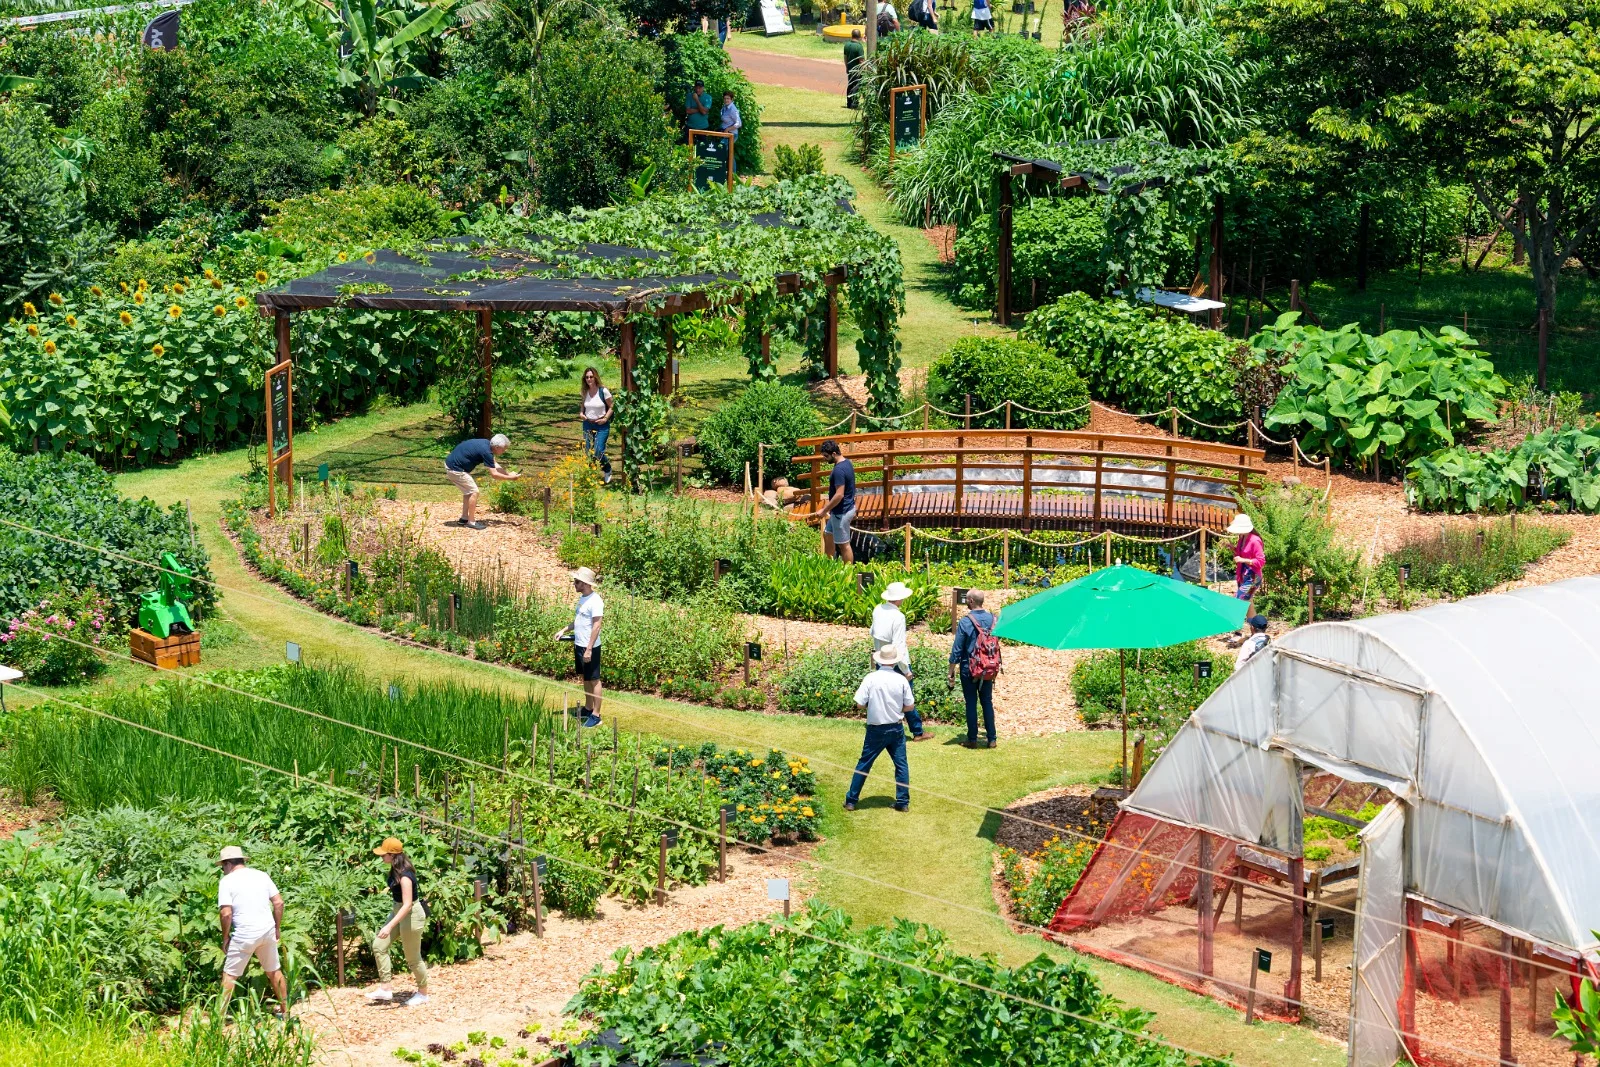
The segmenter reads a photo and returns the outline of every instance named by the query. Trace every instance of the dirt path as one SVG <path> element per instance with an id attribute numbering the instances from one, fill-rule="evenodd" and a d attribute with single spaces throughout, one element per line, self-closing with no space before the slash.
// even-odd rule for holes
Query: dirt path
<path id="1" fill-rule="evenodd" d="M 393 1067 L 395 1048 L 423 1051 L 432 1043 L 447 1045 L 464 1040 L 471 1030 L 506 1039 L 505 1054 L 520 1044 L 529 1047 L 529 1064 L 545 1058 L 537 1037 L 517 1038 L 519 1029 L 547 1033 L 560 1025 L 562 1009 L 587 973 L 625 945 L 639 948 L 661 943 L 680 932 L 717 925 L 737 926 L 772 915 L 777 904 L 767 898 L 767 878 L 795 878 L 798 856 L 743 854 L 729 857 L 729 881 L 675 891 L 664 907 L 632 907 L 611 898 L 601 900 L 599 917 L 590 921 L 549 917 L 543 939 L 522 933 L 486 948 L 482 959 L 430 971 L 430 1002 L 417 1008 L 366 1005 L 361 988 L 347 988 L 315 995 L 299 1010 L 300 1017 L 319 1031 L 326 1063 L 359 1067 Z M 408 975 L 399 975 L 394 986 L 398 997 L 408 996 L 412 988 Z M 796 887 L 792 907 L 802 901 Z"/>
<path id="2" fill-rule="evenodd" d="M 730 57 L 752 82 L 836 94 L 842 108 L 846 85 L 841 43 L 840 60 L 831 61 L 763 52 L 742 48 L 728 50 Z"/>

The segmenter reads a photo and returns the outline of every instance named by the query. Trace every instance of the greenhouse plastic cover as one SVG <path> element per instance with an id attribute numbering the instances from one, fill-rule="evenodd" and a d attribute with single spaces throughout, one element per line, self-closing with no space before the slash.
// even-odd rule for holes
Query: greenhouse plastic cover
<path id="1" fill-rule="evenodd" d="M 1382 785 L 1406 802 L 1405 889 L 1438 904 L 1567 949 L 1594 954 L 1600 922 L 1600 578 L 1586 577 L 1416 611 L 1299 627 L 1229 678 L 1186 722 L 1124 806 L 1130 810 L 1198 827 L 1291 855 L 1300 855 L 1303 811 L 1297 760 L 1352 780 Z"/>

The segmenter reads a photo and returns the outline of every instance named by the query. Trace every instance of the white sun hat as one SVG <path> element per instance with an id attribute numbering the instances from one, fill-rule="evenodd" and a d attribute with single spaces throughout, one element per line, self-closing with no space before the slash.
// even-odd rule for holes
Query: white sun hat
<path id="1" fill-rule="evenodd" d="M 894 581 L 889 584 L 881 595 L 881 600 L 892 602 L 902 601 L 912 596 L 912 590 L 902 582 Z"/>
<path id="2" fill-rule="evenodd" d="M 873 657 L 875 663 L 881 666 L 893 666 L 900 662 L 898 650 L 892 646 L 884 646 L 874 652 Z"/>
<path id="3" fill-rule="evenodd" d="M 580 582 L 594 588 L 598 588 L 599 582 L 595 573 L 590 567 L 581 567 L 570 573 L 570 578 L 575 581 Z"/>
<path id="4" fill-rule="evenodd" d="M 1253 522 L 1248 514 L 1240 513 L 1233 520 L 1227 528 L 1227 533 L 1239 535 L 1247 534 L 1254 531 Z"/>
<path id="5" fill-rule="evenodd" d="M 221 851 L 218 862 L 219 864 L 231 861 L 243 861 L 245 856 L 242 850 L 239 846 L 230 845 L 223 848 Z"/>

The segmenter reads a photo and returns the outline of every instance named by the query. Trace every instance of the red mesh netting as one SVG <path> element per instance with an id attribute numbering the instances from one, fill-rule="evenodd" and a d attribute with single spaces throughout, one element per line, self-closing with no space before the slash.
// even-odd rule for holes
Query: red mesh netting
<path id="1" fill-rule="evenodd" d="M 1120 811 L 1070 894 L 1065 898 L 1050 926 L 1055 932 L 1067 933 L 1188 901 L 1196 886 L 1199 836 L 1195 829 L 1158 820 L 1141 814 Z M 1231 858 L 1231 844 L 1213 837 L 1213 866 L 1219 868 Z"/>

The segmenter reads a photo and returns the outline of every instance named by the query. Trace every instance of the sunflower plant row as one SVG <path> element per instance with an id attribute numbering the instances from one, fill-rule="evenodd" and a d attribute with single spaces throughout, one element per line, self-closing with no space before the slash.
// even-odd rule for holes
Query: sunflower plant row
<path id="1" fill-rule="evenodd" d="M 81 451 L 110 463 L 154 461 L 259 437 L 264 404 L 264 371 L 277 361 L 271 321 L 258 315 L 252 295 L 274 279 L 262 271 L 238 284 L 207 272 L 204 276 L 156 288 L 139 279 L 24 304 L 19 314 L 0 326 L 0 403 L 12 416 L 0 439 L 22 450 Z M 460 331 L 454 316 L 334 312 L 297 315 L 293 328 L 296 422 L 348 411 L 380 390 L 407 395 L 421 389 L 439 351 L 449 346 Z"/>

